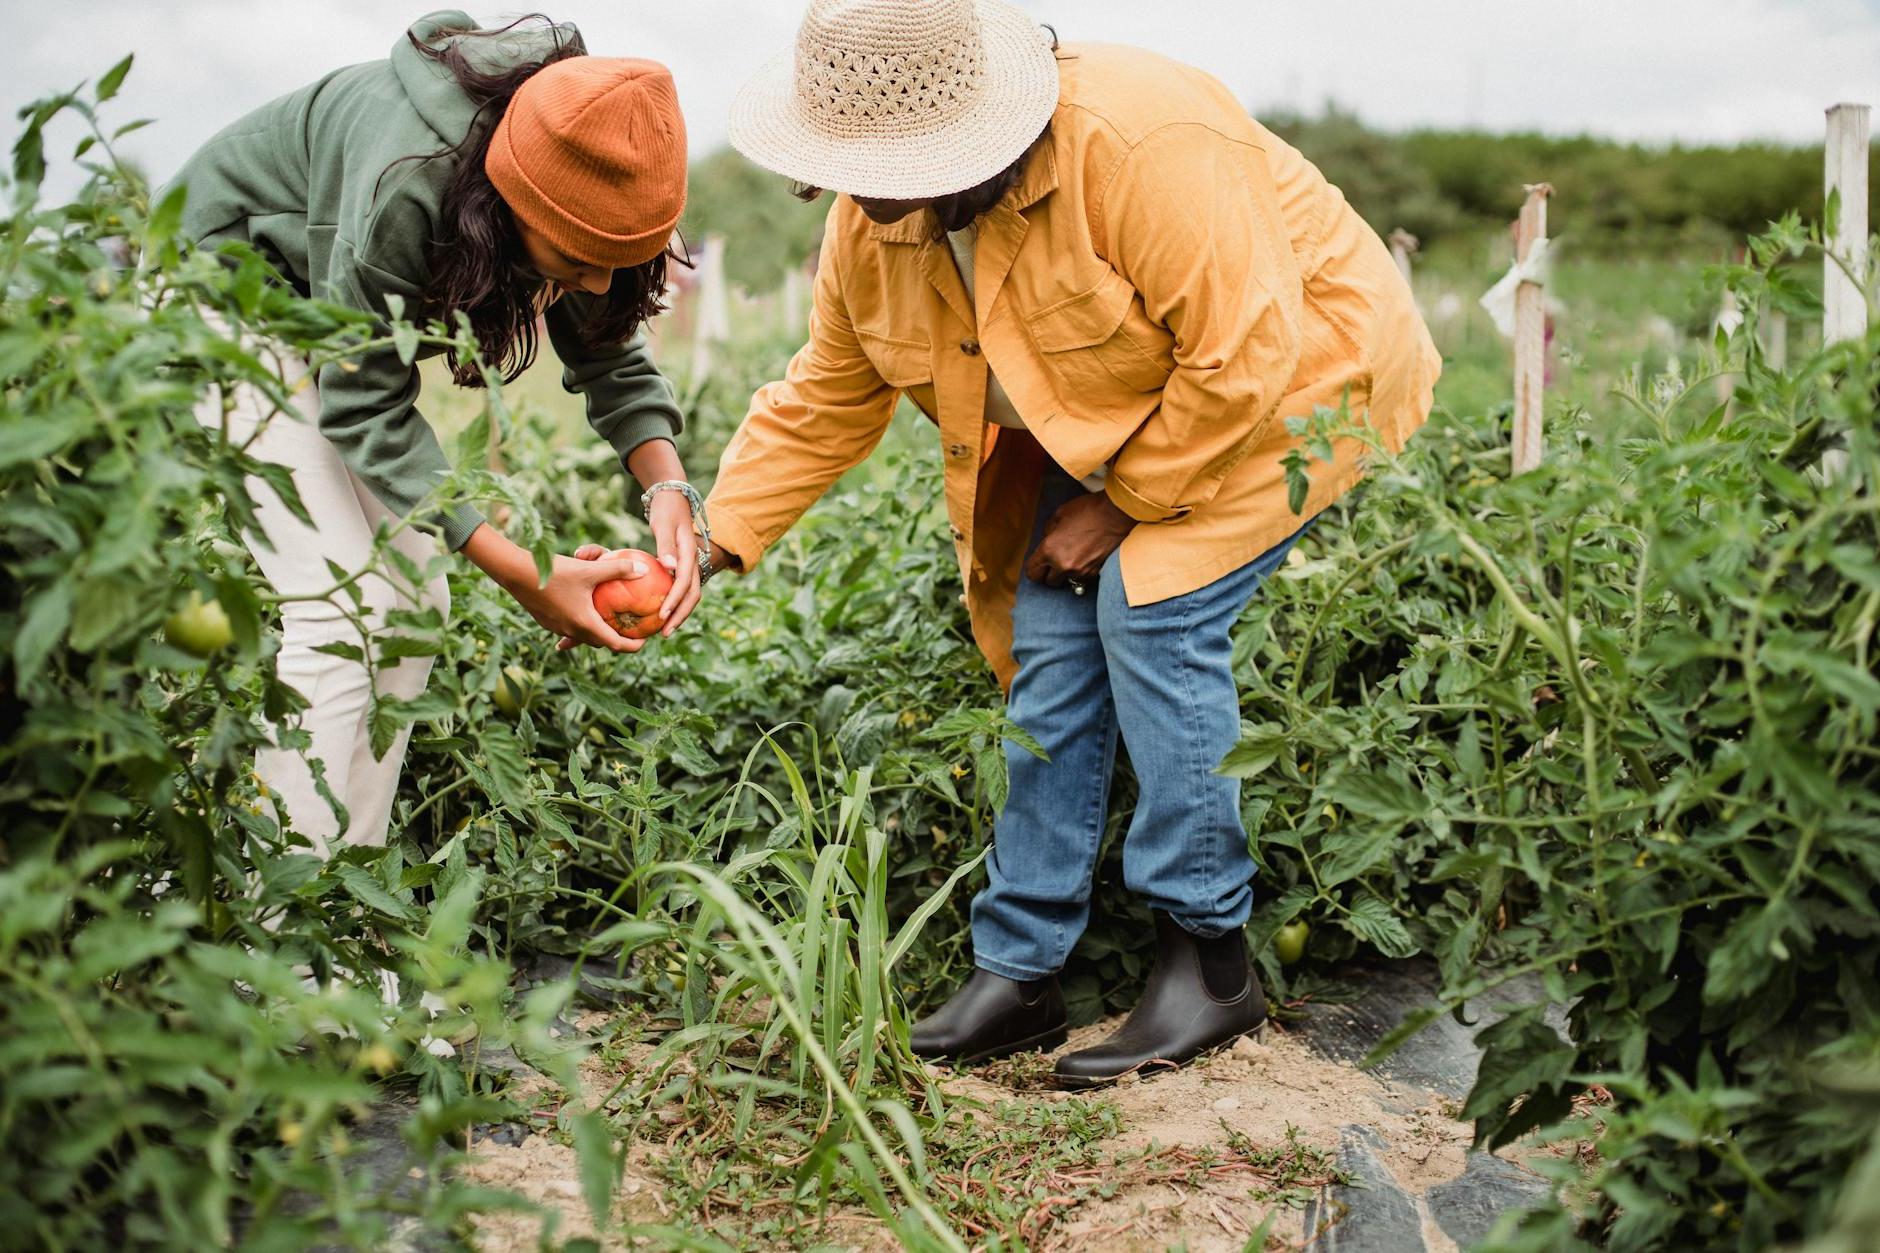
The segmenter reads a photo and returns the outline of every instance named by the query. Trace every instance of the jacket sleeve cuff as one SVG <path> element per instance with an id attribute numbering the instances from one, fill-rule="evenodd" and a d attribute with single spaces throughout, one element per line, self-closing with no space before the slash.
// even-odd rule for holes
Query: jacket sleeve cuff
<path id="1" fill-rule="evenodd" d="M 1155 523 L 1169 520 L 1186 514 L 1186 509 L 1170 508 L 1149 500 L 1130 488 L 1113 470 L 1105 479 L 1105 492 L 1111 503 L 1139 523 Z"/>
<path id="2" fill-rule="evenodd" d="M 454 553 L 462 548 L 472 534 L 485 520 L 484 515 L 473 506 L 461 505 L 436 516 L 434 522 L 440 529 L 447 550 Z"/>
<path id="3" fill-rule="evenodd" d="M 758 563 L 767 548 L 747 523 L 733 513 L 714 511 L 708 498 L 705 511 L 710 524 L 712 539 L 739 560 L 739 573 L 749 573 Z"/>

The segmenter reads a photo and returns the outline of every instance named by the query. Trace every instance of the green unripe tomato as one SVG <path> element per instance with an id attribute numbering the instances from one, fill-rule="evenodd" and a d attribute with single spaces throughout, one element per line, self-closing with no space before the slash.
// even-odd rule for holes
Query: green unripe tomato
<path id="1" fill-rule="evenodd" d="M 532 698 L 538 677 L 524 666 L 512 663 L 504 668 L 493 694 L 493 703 L 507 716 L 516 718 Z"/>
<path id="2" fill-rule="evenodd" d="M 218 601 L 204 602 L 199 594 L 192 593 L 182 606 L 164 621 L 165 638 L 169 644 L 196 657 L 206 658 L 233 643 L 233 630 L 226 612 Z"/>
<path id="3" fill-rule="evenodd" d="M 1273 944 L 1275 954 L 1283 965 L 1295 964 L 1303 955 L 1310 935 L 1310 925 L 1304 920 L 1297 920 L 1280 928 L 1274 937 Z"/>

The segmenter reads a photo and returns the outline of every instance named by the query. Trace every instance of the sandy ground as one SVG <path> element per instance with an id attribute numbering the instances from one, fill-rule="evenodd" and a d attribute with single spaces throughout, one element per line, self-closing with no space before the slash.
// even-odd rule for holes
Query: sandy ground
<path id="1" fill-rule="evenodd" d="M 1271 1024 L 1255 1037 L 1173 1074 L 1118 1085 L 1102 1095 L 1120 1111 L 1122 1131 L 1111 1143 L 1118 1152 L 1173 1145 L 1226 1150 L 1232 1129 L 1259 1145 L 1282 1145 L 1291 1127 L 1310 1145 L 1334 1150 L 1345 1125 L 1369 1125 L 1389 1144 L 1384 1163 L 1411 1197 L 1464 1172 L 1470 1129 L 1449 1116 L 1431 1093 L 1392 1088 L 1371 1074 L 1318 1055 L 1297 1038 Z M 1155 1183 L 1125 1187 L 1110 1198 L 1084 1203 L 1058 1224 L 1046 1246 L 1059 1249 L 1240 1251 L 1269 1206 L 1253 1198 L 1246 1175 L 1226 1174 L 1197 1185 Z M 464 1177 L 482 1184 L 510 1188 L 558 1215 L 557 1239 L 596 1235 L 581 1196 L 574 1149 L 537 1133 L 512 1146 L 486 1142 L 474 1149 Z M 647 1158 L 665 1146 L 636 1144 L 630 1154 L 614 1217 L 620 1222 L 688 1224 L 666 1210 Z M 488 1253 L 519 1253 L 537 1248 L 543 1220 L 539 1215 L 516 1212 L 478 1217 L 477 1245 Z M 1022 1091 L 998 1082 L 998 1068 L 949 1078 L 949 1090 L 988 1102 L 1066 1100 L 1072 1095 L 1021 1083 Z M 831 1247 L 884 1248 L 871 1217 L 831 1223 Z M 1273 1248 L 1300 1247 L 1303 1219 L 1294 1211 L 1275 1222 Z M 1116 1028 L 1118 1018 L 1075 1031 L 1066 1049 L 1086 1047 Z M 1431 1253 L 1455 1248 L 1431 1221 L 1424 1224 Z M 590 1059 L 587 1078 L 605 1089 L 614 1079 Z M 627 1248 L 618 1237 L 602 1239 L 604 1249 Z M 602 1021 L 596 1016 L 578 1025 L 590 1031 Z"/>

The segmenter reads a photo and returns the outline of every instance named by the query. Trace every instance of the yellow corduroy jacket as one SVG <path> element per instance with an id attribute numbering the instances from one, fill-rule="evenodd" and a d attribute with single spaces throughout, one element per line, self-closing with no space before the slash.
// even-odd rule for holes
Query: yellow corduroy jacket
<path id="1" fill-rule="evenodd" d="M 1332 464 L 1315 463 L 1303 513 L 1290 512 L 1281 459 L 1297 444 L 1282 420 L 1348 401 L 1394 452 L 1426 420 L 1441 362 L 1406 285 L 1381 241 L 1311 163 L 1256 122 L 1212 76 L 1147 52 L 1113 45 L 1068 45 L 1059 52 L 1061 91 L 1047 142 L 1034 153 L 1017 185 L 979 222 L 972 294 L 925 211 L 890 226 L 873 225 L 847 196 L 829 210 L 808 335 L 782 381 L 762 387 L 724 456 L 708 508 L 714 536 L 749 569 L 838 477 L 874 450 L 903 392 L 940 428 L 947 506 L 976 640 L 1004 685 L 1012 679 L 1011 612 L 1045 456 L 1078 478 L 1108 464 L 1107 495 L 1139 523 L 1121 545 L 1126 599 L 1135 606 L 1192 592 L 1262 554 L 1363 477 L 1360 443 L 1338 440 Z M 998 377 L 1030 433 L 1000 429 L 984 419 L 988 368 Z"/>

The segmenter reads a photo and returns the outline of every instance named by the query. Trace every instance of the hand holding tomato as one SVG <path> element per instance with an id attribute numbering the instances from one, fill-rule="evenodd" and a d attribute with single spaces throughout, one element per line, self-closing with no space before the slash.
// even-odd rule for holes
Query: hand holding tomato
<path id="1" fill-rule="evenodd" d="M 460 551 L 513 597 L 538 623 L 562 639 L 567 647 L 583 643 L 620 652 L 636 652 L 644 641 L 625 637 L 605 622 L 594 602 L 593 588 L 612 579 L 642 577 L 648 570 L 646 555 L 601 561 L 556 555 L 552 558 L 548 579 L 542 582 L 532 556 L 487 523 L 477 526 Z"/>
<path id="2" fill-rule="evenodd" d="M 1059 588 L 1071 579 L 1086 580 L 1096 577 L 1107 558 L 1117 549 L 1137 523 L 1113 503 L 1104 492 L 1091 492 L 1069 501 L 1055 511 L 1046 524 L 1042 538 L 1025 564 L 1025 574 L 1034 581 Z"/>
<path id="3" fill-rule="evenodd" d="M 640 578 L 656 569 L 642 552 L 619 558 L 583 562 L 556 555 L 547 585 L 512 589 L 512 593 L 540 624 L 562 637 L 565 646 L 584 643 L 620 652 L 634 652 L 643 647 L 644 639 L 626 635 L 613 627 L 595 602 L 596 589 L 613 580 Z"/>
<path id="4" fill-rule="evenodd" d="M 698 553 L 698 538 L 695 532 L 689 503 L 681 492 L 663 491 L 653 495 L 648 510 L 648 521 L 653 531 L 658 563 L 670 575 L 671 585 L 660 607 L 660 617 L 665 625 L 663 635 L 670 636 L 686 619 L 696 606 L 702 593 Z"/>
<path id="5" fill-rule="evenodd" d="M 647 638 L 660 633 L 670 635 L 674 624 L 667 615 L 666 608 L 677 581 L 664 562 L 639 550 L 625 549 L 610 552 L 599 544 L 585 544 L 575 550 L 574 559 L 588 562 L 629 560 L 639 573 L 598 583 L 593 590 L 593 604 L 608 627 L 634 642 L 636 650 Z M 558 650 L 565 651 L 575 646 L 576 640 L 564 638 L 557 645 Z"/>
<path id="6" fill-rule="evenodd" d="M 607 623 L 626 638 L 644 640 L 659 632 L 666 624 L 666 606 L 675 583 L 673 576 L 657 561 L 639 550 L 622 549 L 608 555 L 613 558 L 638 559 L 648 567 L 643 575 L 611 580 L 597 585 L 593 593 L 595 606 Z"/>

